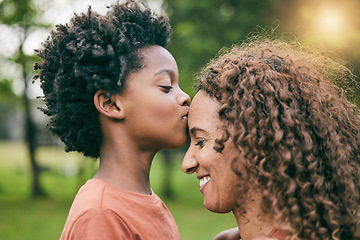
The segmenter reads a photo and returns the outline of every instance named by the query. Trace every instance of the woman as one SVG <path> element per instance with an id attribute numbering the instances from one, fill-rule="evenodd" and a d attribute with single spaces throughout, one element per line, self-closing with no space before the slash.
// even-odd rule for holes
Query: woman
<path id="1" fill-rule="evenodd" d="M 275 40 L 271 41 L 258 37 L 247 43 L 234 47 L 209 63 L 199 74 L 197 87 L 199 91 L 194 98 L 189 111 L 189 125 L 191 144 L 184 158 L 182 169 L 187 174 L 195 173 L 200 181 L 200 190 L 204 197 L 204 206 L 212 212 L 224 213 L 232 211 L 236 219 L 242 240 L 252 239 L 262 234 L 279 239 L 356 239 L 360 238 L 359 208 L 360 198 L 360 118 L 358 109 L 344 98 L 342 89 L 332 83 L 350 83 L 355 80 L 350 71 L 339 63 L 328 58 L 300 51 L 298 46 Z"/>

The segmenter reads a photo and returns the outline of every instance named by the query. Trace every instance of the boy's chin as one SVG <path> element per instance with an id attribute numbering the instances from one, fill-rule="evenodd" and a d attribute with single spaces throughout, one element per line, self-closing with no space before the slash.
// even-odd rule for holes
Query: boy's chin
<path id="1" fill-rule="evenodd" d="M 169 150 L 173 150 L 180 149 L 186 146 L 187 142 L 188 142 L 188 138 L 187 137 L 182 140 L 180 140 L 171 144 L 172 145 L 169 145 L 167 149 Z"/>

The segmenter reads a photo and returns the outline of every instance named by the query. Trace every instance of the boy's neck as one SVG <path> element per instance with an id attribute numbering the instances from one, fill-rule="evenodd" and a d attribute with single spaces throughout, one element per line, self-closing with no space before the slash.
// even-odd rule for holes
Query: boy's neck
<path id="1" fill-rule="evenodd" d="M 121 189 L 146 194 L 151 194 L 151 189 L 149 177 L 150 170 L 153 158 L 156 152 L 143 152 L 131 146 L 127 146 L 123 142 L 123 144 L 103 147 L 101 152 L 99 168 L 93 179 L 99 179 L 109 183 Z"/>

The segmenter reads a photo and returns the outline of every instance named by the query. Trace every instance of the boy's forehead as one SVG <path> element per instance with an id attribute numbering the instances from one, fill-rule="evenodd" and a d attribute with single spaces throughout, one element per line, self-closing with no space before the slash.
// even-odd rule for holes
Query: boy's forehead
<path id="1" fill-rule="evenodd" d="M 158 74 L 165 73 L 178 75 L 178 69 L 177 64 L 174 58 L 169 51 L 162 47 L 157 45 L 153 45 L 139 50 L 140 53 L 143 57 L 143 68 L 149 70 L 154 71 L 153 74 Z"/>

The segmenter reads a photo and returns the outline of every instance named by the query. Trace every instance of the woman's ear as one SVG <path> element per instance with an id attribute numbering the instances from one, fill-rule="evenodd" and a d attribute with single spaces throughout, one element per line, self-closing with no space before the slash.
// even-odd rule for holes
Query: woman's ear
<path id="1" fill-rule="evenodd" d="M 124 110 L 122 107 L 120 99 L 115 96 L 117 95 L 112 95 L 107 92 L 103 90 L 99 90 L 95 93 L 94 98 L 94 104 L 97 110 L 102 114 L 110 118 L 121 120 L 125 118 Z"/>

